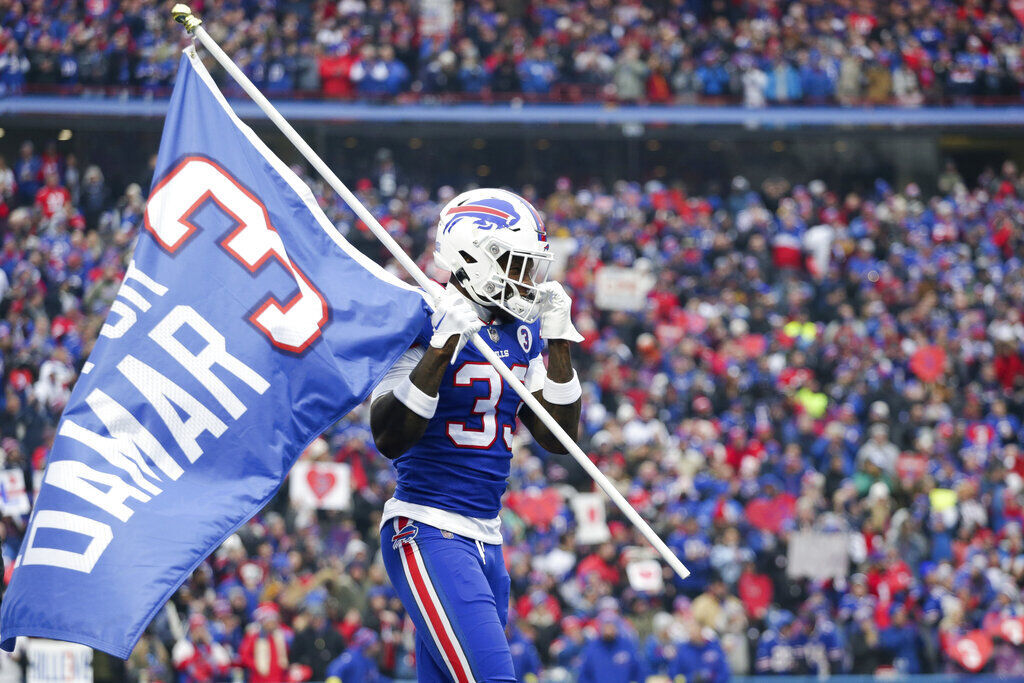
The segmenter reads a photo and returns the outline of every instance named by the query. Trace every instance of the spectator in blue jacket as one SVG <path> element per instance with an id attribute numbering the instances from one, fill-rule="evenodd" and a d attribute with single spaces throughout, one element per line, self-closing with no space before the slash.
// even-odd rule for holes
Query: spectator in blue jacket
<path id="1" fill-rule="evenodd" d="M 833 97 L 835 89 L 836 71 L 815 51 L 810 57 L 807 63 L 800 70 L 801 87 L 806 101 L 813 104 L 824 104 Z"/>
<path id="2" fill-rule="evenodd" d="M 520 78 L 522 93 L 546 94 L 550 91 L 551 85 L 557 76 L 557 71 L 555 66 L 545 53 L 543 48 L 535 47 L 529 51 L 529 56 L 520 63 L 517 70 Z"/>
<path id="3" fill-rule="evenodd" d="M 34 151 L 34 144 L 30 141 L 24 141 L 20 148 L 20 157 L 13 168 L 20 198 L 24 204 L 30 204 L 34 201 L 36 193 L 42 185 L 43 176 L 41 159 Z"/>
<path id="4" fill-rule="evenodd" d="M 528 631 L 532 630 L 528 625 L 521 628 L 514 624 L 509 624 L 507 634 L 517 681 L 537 681 L 542 668 L 538 651 Z"/>
<path id="5" fill-rule="evenodd" d="M 673 638 L 673 630 L 674 620 L 671 615 L 661 611 L 653 617 L 653 632 L 646 640 L 644 646 L 644 658 L 647 675 L 667 675 L 670 665 L 676 657 L 679 645 Z"/>
<path id="6" fill-rule="evenodd" d="M 802 95 L 800 76 L 794 67 L 786 60 L 777 58 L 767 71 L 768 81 L 766 88 L 766 94 L 770 102 L 782 103 L 791 102 L 801 99 Z"/>
<path id="7" fill-rule="evenodd" d="M 365 627 L 359 629 L 353 636 L 348 649 L 328 665 L 326 683 L 390 683 L 390 679 L 380 674 L 376 660 L 376 656 L 379 649 L 379 636 L 373 631 Z"/>
<path id="8" fill-rule="evenodd" d="M 902 674 L 920 674 L 922 670 L 919 653 L 921 643 L 916 624 L 910 622 L 907 611 L 906 606 L 898 603 L 894 605 L 891 611 L 891 622 L 888 628 L 881 630 L 879 637 L 879 645 L 892 655 L 894 668 Z"/>
<path id="9" fill-rule="evenodd" d="M 480 93 L 490 86 L 490 74 L 479 61 L 475 54 L 464 56 L 459 72 L 459 83 L 463 92 L 470 93 Z"/>
<path id="10" fill-rule="evenodd" d="M 562 618 L 561 625 L 562 635 L 555 639 L 549 650 L 553 662 L 560 666 L 570 670 L 576 670 L 580 667 L 582 653 L 587 643 L 583 630 L 581 620 L 573 615 Z"/>
<path id="11" fill-rule="evenodd" d="M 842 634 L 835 624 L 828 612 L 827 603 L 821 593 L 817 593 L 821 600 L 813 616 L 814 626 L 810 634 L 806 648 L 805 657 L 810 673 L 822 676 L 833 675 L 843 673 L 846 668 L 845 656 L 846 650 Z M 813 595 L 812 600 L 816 601 Z"/>
<path id="12" fill-rule="evenodd" d="M 684 581 L 678 580 L 678 587 L 684 594 L 695 597 L 705 591 L 710 581 L 711 573 L 710 554 L 712 545 L 708 536 L 701 530 L 695 517 L 680 513 L 675 518 L 678 522 L 679 527 L 668 536 L 667 543 L 679 557 L 683 558 L 692 574 Z"/>
<path id="13" fill-rule="evenodd" d="M 0 96 L 18 94 L 23 90 L 30 67 L 29 59 L 25 55 L 13 37 L 6 44 L 4 51 L 0 52 Z"/>
<path id="14" fill-rule="evenodd" d="M 396 58 L 395 51 L 391 45 L 382 45 L 379 52 L 380 57 L 379 62 L 384 68 L 381 87 L 384 93 L 393 96 L 404 91 L 410 78 L 409 70 L 404 63 Z"/>
<path id="15" fill-rule="evenodd" d="M 275 46 L 271 51 L 267 59 L 265 87 L 268 92 L 275 93 L 283 93 L 292 91 L 294 87 L 295 63 L 294 57 L 283 52 L 279 47 Z"/>
<path id="16" fill-rule="evenodd" d="M 696 72 L 696 77 L 702 94 L 711 97 L 719 97 L 728 93 L 730 77 L 728 72 L 718 55 L 715 51 L 709 51 L 704 57 L 703 62 Z"/>
<path id="17" fill-rule="evenodd" d="M 350 77 L 360 94 L 370 96 L 395 95 L 402 92 L 410 76 L 408 69 L 402 62 L 396 59 L 393 47 L 387 45 L 381 46 L 378 51 L 371 45 L 366 45 L 361 49 L 360 58 L 353 66 L 350 72 Z"/>
<path id="18" fill-rule="evenodd" d="M 60 80 L 62 84 L 72 85 L 78 83 L 78 61 L 74 53 L 73 45 L 70 43 L 65 43 L 60 49 L 59 64 Z"/>
<path id="19" fill-rule="evenodd" d="M 784 610 L 777 610 L 769 614 L 768 621 L 769 628 L 763 632 L 757 647 L 755 667 L 758 673 L 787 674 L 792 675 L 802 673 L 805 661 L 804 647 L 808 640 L 801 632 L 800 625 L 795 619 L 793 614 Z"/>
<path id="20" fill-rule="evenodd" d="M 730 670 L 723 651 L 714 631 L 708 628 L 702 628 L 695 621 L 691 626 L 690 642 L 680 644 L 675 655 L 669 666 L 669 676 L 673 679 L 682 675 L 687 682 L 718 683 L 729 680 Z"/>
<path id="21" fill-rule="evenodd" d="M 638 655 L 636 643 L 621 632 L 618 615 L 611 613 L 602 613 L 597 620 L 598 636 L 590 640 L 584 648 L 581 657 L 581 663 L 577 679 L 578 683 L 642 683 L 645 677 L 642 664 Z"/>

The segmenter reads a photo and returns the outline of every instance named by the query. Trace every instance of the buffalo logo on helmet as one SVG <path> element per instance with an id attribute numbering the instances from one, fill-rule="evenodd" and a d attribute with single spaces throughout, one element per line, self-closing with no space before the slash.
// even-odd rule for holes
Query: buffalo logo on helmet
<path id="1" fill-rule="evenodd" d="M 474 226 L 484 230 L 501 229 L 519 230 L 517 224 L 520 220 L 520 216 L 513 205 L 509 202 L 498 198 L 490 197 L 452 208 L 445 214 L 447 220 L 443 228 L 443 232 L 448 233 L 460 220 L 468 218 L 474 220 Z"/>

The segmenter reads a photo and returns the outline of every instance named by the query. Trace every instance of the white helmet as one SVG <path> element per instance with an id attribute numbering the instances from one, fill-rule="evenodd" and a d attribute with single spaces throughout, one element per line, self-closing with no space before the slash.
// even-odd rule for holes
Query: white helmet
<path id="1" fill-rule="evenodd" d="M 494 306 L 525 322 L 533 322 L 539 316 L 541 299 L 536 287 L 545 282 L 552 257 L 541 217 L 531 204 L 516 194 L 499 189 L 485 188 L 462 193 L 447 203 L 441 211 L 437 228 L 434 258 L 438 267 L 449 271 L 474 301 L 485 306 Z"/>

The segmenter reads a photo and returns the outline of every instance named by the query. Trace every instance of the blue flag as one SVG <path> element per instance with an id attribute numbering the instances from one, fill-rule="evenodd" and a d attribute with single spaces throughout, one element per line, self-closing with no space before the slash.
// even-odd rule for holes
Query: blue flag
<path id="1" fill-rule="evenodd" d="M 143 230 L 115 302 L 61 419 L 39 495 L 0 613 L 0 641 L 10 651 L 17 636 L 38 636 L 77 642 L 126 658 L 150 620 L 196 566 L 273 497 L 304 446 L 361 402 L 394 361 L 410 346 L 429 312 L 419 291 L 402 283 L 349 246 L 318 207 L 310 190 L 235 116 L 191 47 L 182 59 L 165 126 Z"/>

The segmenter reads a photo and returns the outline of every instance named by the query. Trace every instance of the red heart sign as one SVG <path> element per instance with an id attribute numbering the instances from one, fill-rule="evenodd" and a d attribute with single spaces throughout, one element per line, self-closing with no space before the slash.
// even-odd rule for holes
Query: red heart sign
<path id="1" fill-rule="evenodd" d="M 328 471 L 321 471 L 315 468 L 311 468 L 306 475 L 306 479 L 314 495 L 318 500 L 322 500 L 329 494 L 336 484 L 336 478 L 334 474 Z"/>
<path id="2" fill-rule="evenodd" d="M 944 374 L 946 361 L 946 352 L 941 346 L 927 346 L 920 349 L 913 354 L 910 361 L 911 370 L 923 381 L 929 383 L 934 382 Z"/>
<path id="3" fill-rule="evenodd" d="M 993 653 L 993 643 L 990 637 L 981 630 L 975 630 L 956 640 L 948 650 L 947 654 L 965 669 L 971 672 L 978 672 L 987 664 Z"/>
<path id="4" fill-rule="evenodd" d="M 553 488 L 547 488 L 540 491 L 533 490 L 511 493 L 508 498 L 507 505 L 511 509 L 530 525 L 545 530 L 549 527 L 554 518 L 559 514 L 564 505 L 562 498 L 558 491 Z"/>
<path id="5" fill-rule="evenodd" d="M 793 518 L 795 513 L 795 501 L 792 496 L 780 495 L 773 498 L 760 498 L 749 502 L 745 510 L 748 522 L 755 527 L 762 530 L 778 533 L 786 521 Z"/>

